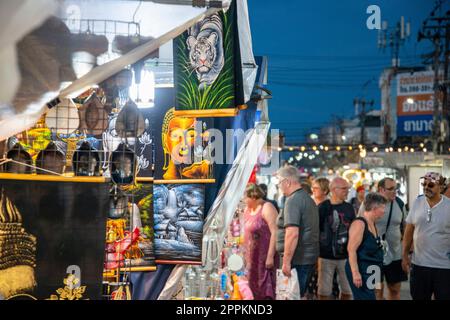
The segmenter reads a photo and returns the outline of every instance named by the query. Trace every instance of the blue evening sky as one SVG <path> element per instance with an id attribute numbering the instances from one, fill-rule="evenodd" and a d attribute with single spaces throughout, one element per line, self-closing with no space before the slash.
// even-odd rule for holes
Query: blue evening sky
<path id="1" fill-rule="evenodd" d="M 424 40 L 417 42 L 418 29 L 434 7 L 436 1 L 428 0 L 340 0 L 317 0 L 313 1 L 293 0 L 248 0 L 254 54 L 269 56 L 268 88 L 272 90 L 273 99 L 269 101 L 272 128 L 280 128 L 285 132 L 287 142 L 303 141 L 303 134 L 330 121 L 332 114 L 343 117 L 350 117 L 354 114 L 353 99 L 357 97 L 375 100 L 375 109 L 380 109 L 381 94 L 377 84 L 382 70 L 391 65 L 391 50 L 388 46 L 384 52 L 377 48 L 378 31 L 366 28 L 366 21 L 369 16 L 366 12 L 368 5 L 378 5 L 381 10 L 381 20 L 388 20 L 388 26 L 392 28 L 403 15 L 406 21 L 411 21 L 411 37 L 400 50 L 401 66 L 421 65 L 421 54 L 431 52 L 433 47 L 430 41 Z M 372 79 L 364 91 L 362 85 Z"/>

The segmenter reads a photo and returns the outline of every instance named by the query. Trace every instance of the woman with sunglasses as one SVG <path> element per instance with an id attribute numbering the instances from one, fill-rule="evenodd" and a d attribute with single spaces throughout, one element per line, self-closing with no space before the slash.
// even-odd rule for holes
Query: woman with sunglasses
<path id="1" fill-rule="evenodd" d="M 384 254 L 382 242 L 376 227 L 376 221 L 383 217 L 387 200 L 381 194 L 375 193 L 369 193 L 364 199 L 365 208 L 364 213 L 353 221 L 349 230 L 349 239 L 347 248 L 349 257 L 346 263 L 346 273 L 353 295 L 354 300 L 376 300 L 375 288 L 381 281 L 381 270 Z"/>
<path id="2" fill-rule="evenodd" d="M 406 220 L 406 225 L 403 242 L 402 266 L 406 273 L 410 271 L 410 289 L 413 300 L 430 300 L 433 295 L 435 300 L 450 300 L 450 199 L 440 194 L 446 179 L 436 172 L 429 172 L 423 178 L 423 185 L 424 196 L 419 196 L 414 202 Z M 409 254 L 413 246 L 413 254 L 411 260 Z"/>

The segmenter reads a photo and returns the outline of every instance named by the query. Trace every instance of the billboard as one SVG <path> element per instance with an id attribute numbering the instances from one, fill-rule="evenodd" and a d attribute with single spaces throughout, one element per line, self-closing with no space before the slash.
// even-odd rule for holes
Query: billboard
<path id="1" fill-rule="evenodd" d="M 424 136 L 431 135 L 435 100 L 433 87 L 434 79 L 434 71 L 423 71 L 419 72 L 397 74 L 397 96 L 396 100 L 397 106 L 397 136 Z M 440 97 L 438 102 L 441 107 L 442 104 L 442 98 Z"/>

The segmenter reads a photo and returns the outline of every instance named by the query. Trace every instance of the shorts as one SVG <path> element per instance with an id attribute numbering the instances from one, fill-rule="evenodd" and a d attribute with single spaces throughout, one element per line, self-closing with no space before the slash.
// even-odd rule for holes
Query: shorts
<path id="1" fill-rule="evenodd" d="M 409 279 L 408 278 L 407 274 L 403 271 L 402 266 L 402 260 L 396 260 L 387 265 L 383 265 L 382 270 L 382 274 L 381 278 L 383 282 L 385 279 L 388 284 L 392 284 L 406 281 Z"/>
<path id="2" fill-rule="evenodd" d="M 338 281 L 339 286 L 341 294 L 352 295 L 352 292 L 346 275 L 345 268 L 346 259 L 336 260 L 320 258 L 319 260 L 318 275 L 318 294 L 322 296 L 331 296 L 333 289 L 333 278 L 336 270 L 337 271 Z"/>
<path id="3" fill-rule="evenodd" d="M 450 300 L 450 269 L 441 269 L 419 266 L 412 264 L 410 275 L 410 292 L 413 300 L 431 300 L 433 295 L 435 300 Z"/>
<path id="4" fill-rule="evenodd" d="M 300 293 L 302 299 L 305 295 L 307 290 L 308 284 L 310 281 L 315 269 L 315 265 L 311 265 L 295 265 L 291 267 L 296 269 L 299 283 Z"/>

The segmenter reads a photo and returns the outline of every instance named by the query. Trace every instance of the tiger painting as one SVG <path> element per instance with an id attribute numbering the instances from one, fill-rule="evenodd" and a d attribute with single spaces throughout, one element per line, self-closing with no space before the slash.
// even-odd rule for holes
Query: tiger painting
<path id="1" fill-rule="evenodd" d="M 199 88 L 203 89 L 207 86 L 212 85 L 219 75 L 224 65 L 223 32 L 222 22 L 220 16 L 216 14 L 206 18 L 194 26 L 189 31 L 189 35 L 186 42 L 189 50 L 189 57 L 192 70 L 195 70 L 199 83 Z"/>

